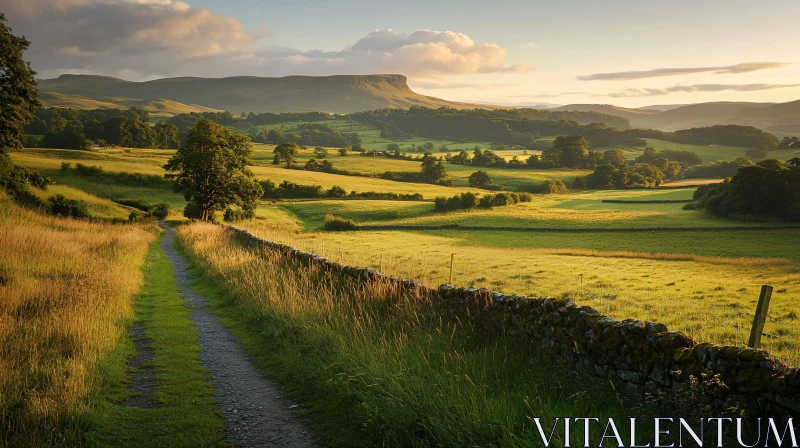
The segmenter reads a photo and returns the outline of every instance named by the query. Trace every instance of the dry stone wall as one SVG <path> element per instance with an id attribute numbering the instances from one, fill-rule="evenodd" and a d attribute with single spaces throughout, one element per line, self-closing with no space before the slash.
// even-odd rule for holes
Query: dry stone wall
<path id="1" fill-rule="evenodd" d="M 708 343 L 698 343 L 684 333 L 669 331 L 664 324 L 628 319 L 619 321 L 586 306 L 578 306 L 570 299 L 536 298 L 504 294 L 474 287 L 464 288 L 447 285 L 431 288 L 414 281 L 385 275 L 369 268 L 340 265 L 317 255 L 261 239 L 244 230 L 228 227 L 246 243 L 277 252 L 325 270 L 349 277 L 360 282 L 383 281 L 394 283 L 405 292 L 438 300 L 445 306 L 462 307 L 466 304 L 483 325 L 492 326 L 496 333 L 522 335 L 531 343 L 577 369 L 609 379 L 624 394 L 644 397 L 646 393 L 678 391 L 688 389 L 692 378 L 704 379 L 700 384 L 703 392 L 712 404 L 723 409 L 738 408 L 749 416 L 800 417 L 800 369 L 788 367 L 765 351 L 733 346 L 720 346 Z"/>

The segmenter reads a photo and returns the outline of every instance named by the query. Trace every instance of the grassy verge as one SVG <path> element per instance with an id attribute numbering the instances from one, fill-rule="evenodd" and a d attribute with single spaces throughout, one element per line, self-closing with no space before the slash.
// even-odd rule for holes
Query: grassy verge
<path id="1" fill-rule="evenodd" d="M 95 387 L 98 366 L 110 353 L 123 330 L 119 322 L 132 316 L 131 298 L 141 286 L 142 276 L 140 271 L 148 246 L 157 234 L 152 225 L 140 224 L 115 225 L 51 217 L 17 206 L 0 191 L 0 330 L 0 446 L 75 446 L 74 440 L 83 431 L 82 418 L 89 409 L 87 398 Z"/>
<path id="2" fill-rule="evenodd" d="M 333 446 L 528 446 L 540 439 L 529 417 L 540 416 L 550 423 L 555 416 L 612 416 L 620 418 L 634 411 L 623 405 L 608 381 L 579 377 L 542 357 L 527 344 L 511 335 L 488 337 L 463 311 L 403 297 L 387 285 L 359 286 L 278 257 L 268 257 L 238 244 L 231 234 L 217 226 L 200 223 L 182 226 L 177 230 L 197 284 L 193 285 L 208 296 L 221 321 L 237 334 L 260 368 L 282 383 L 305 402 L 314 414 L 320 431 Z"/>
<path id="3" fill-rule="evenodd" d="M 151 446 L 185 447 L 222 446 L 223 425 L 222 418 L 215 406 L 211 387 L 208 383 L 208 373 L 199 360 L 196 332 L 188 316 L 189 312 L 177 290 L 173 267 L 159 246 L 160 238 L 151 244 L 143 270 L 144 284 L 142 291 L 134 300 L 136 321 L 129 321 L 128 325 L 139 324 L 145 328 L 144 336 L 152 341 L 151 346 L 157 355 L 150 365 L 154 370 L 157 384 L 152 400 L 159 405 L 155 410 L 121 406 L 117 404 L 129 395 L 127 388 L 129 381 L 127 360 L 136 353 L 130 336 L 126 333 L 100 368 L 100 387 L 93 397 L 93 408 L 88 419 L 90 429 L 87 439 L 92 446 L 136 447 Z"/>

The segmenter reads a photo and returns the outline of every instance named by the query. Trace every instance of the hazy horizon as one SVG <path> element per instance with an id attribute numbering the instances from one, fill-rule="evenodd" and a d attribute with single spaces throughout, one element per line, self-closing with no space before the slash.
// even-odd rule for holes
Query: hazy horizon
<path id="1" fill-rule="evenodd" d="M 784 102 L 800 99 L 800 67 L 795 60 L 800 31 L 785 19 L 800 14 L 800 3 L 783 0 L 758 5 L 743 1 L 657 1 L 646 4 L 617 0 L 602 4 L 510 1 L 497 6 L 474 1 L 426 3 L 414 0 L 400 4 L 377 5 L 359 0 L 303 3 L 198 0 L 188 2 L 165 0 L 36 0 L 23 3 L 0 0 L 0 7 L 15 32 L 24 34 L 33 43 L 26 55 L 41 78 L 52 78 L 64 73 L 108 75 L 134 81 L 181 76 L 216 77 L 399 73 L 408 77 L 410 87 L 417 92 L 449 100 L 504 105 L 593 103 L 635 108 L 660 104 L 689 104 L 713 101 Z"/>

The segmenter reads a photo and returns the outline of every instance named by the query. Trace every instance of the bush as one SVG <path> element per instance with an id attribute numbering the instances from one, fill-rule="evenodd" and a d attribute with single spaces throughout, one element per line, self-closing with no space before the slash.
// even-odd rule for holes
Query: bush
<path id="1" fill-rule="evenodd" d="M 347 191 L 342 188 L 338 186 L 333 186 L 325 193 L 329 197 L 338 198 L 342 198 L 347 196 Z"/>
<path id="2" fill-rule="evenodd" d="M 169 214 L 171 210 L 171 206 L 167 203 L 161 202 L 154 205 L 151 210 L 152 215 L 159 220 L 164 220 Z"/>
<path id="3" fill-rule="evenodd" d="M 351 148 L 346 146 L 347 147 L 340 148 L 338 151 L 338 153 L 342 156 L 347 156 Z"/>
<path id="4" fill-rule="evenodd" d="M 63 194 L 58 194 L 48 198 L 48 212 L 52 215 L 76 218 L 85 218 L 89 217 L 88 206 L 88 202 L 81 200 L 74 200 L 66 198 Z"/>
<path id="5" fill-rule="evenodd" d="M 564 194 L 569 192 L 568 188 L 564 182 L 560 180 L 551 180 L 547 181 L 540 185 L 537 192 L 541 194 Z"/>
<path id="6" fill-rule="evenodd" d="M 227 207 L 224 212 L 223 217 L 224 221 L 228 222 L 232 222 L 251 219 L 255 217 L 255 210 L 252 208 L 237 208 Z"/>
<path id="7" fill-rule="evenodd" d="M 327 214 L 325 224 L 323 228 L 324 230 L 333 231 L 339 231 L 356 230 L 359 228 L 353 220 L 335 216 L 331 214 Z"/>
<path id="8" fill-rule="evenodd" d="M 128 219 L 129 222 L 140 222 L 145 220 L 151 216 L 150 214 L 144 213 L 140 211 L 134 210 L 129 214 Z"/>
<path id="9" fill-rule="evenodd" d="M 70 168 L 71 170 L 71 163 L 67 162 L 62 162 L 60 167 L 61 171 L 68 171 Z"/>
<path id="10" fill-rule="evenodd" d="M 202 216 L 202 212 L 199 207 L 197 207 L 194 203 L 190 202 L 184 207 L 183 216 L 190 219 L 200 219 Z M 212 217 L 213 220 L 213 214 Z"/>

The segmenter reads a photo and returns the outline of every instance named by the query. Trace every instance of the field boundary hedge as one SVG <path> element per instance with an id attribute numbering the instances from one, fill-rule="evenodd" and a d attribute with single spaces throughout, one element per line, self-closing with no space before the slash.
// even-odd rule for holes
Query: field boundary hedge
<path id="1" fill-rule="evenodd" d="M 783 418 L 800 416 L 800 368 L 791 368 L 762 350 L 697 342 L 682 332 L 669 331 L 665 324 L 631 319 L 620 321 L 604 315 L 588 306 L 578 306 L 568 298 L 535 298 L 501 293 L 474 287 L 464 288 L 445 284 L 434 289 L 416 281 L 385 275 L 370 268 L 342 265 L 318 255 L 259 238 L 245 230 L 227 226 L 244 244 L 294 259 L 329 273 L 342 276 L 361 283 L 383 281 L 395 286 L 405 294 L 423 300 L 432 300 L 452 309 L 467 307 L 477 324 L 492 330 L 485 334 L 521 334 L 528 342 L 578 370 L 609 379 L 618 391 L 644 401 L 649 393 L 688 390 L 696 381 L 698 391 L 713 405 L 724 410 L 735 408 L 751 416 L 769 416 Z"/>
<path id="2" fill-rule="evenodd" d="M 481 231 L 508 231 L 525 232 L 574 233 L 609 232 L 645 232 L 668 231 L 718 231 L 741 230 L 749 231 L 758 230 L 775 230 L 800 229 L 800 225 L 766 226 L 687 227 L 632 227 L 610 228 L 577 228 L 527 227 L 499 226 L 465 226 L 457 224 L 446 224 L 441 226 L 418 225 L 359 225 L 357 230 L 367 231 L 382 230 L 405 230 L 409 231 L 430 230 L 458 230 Z"/>

